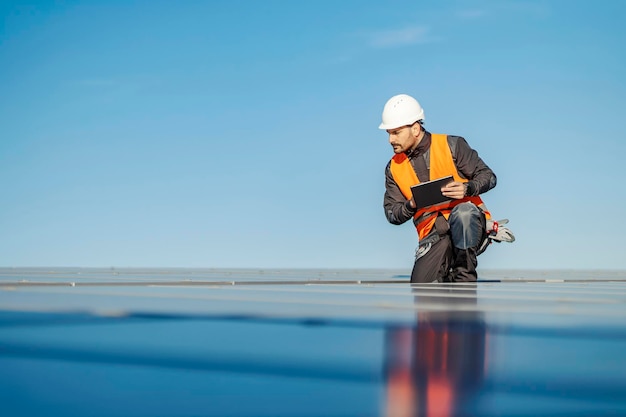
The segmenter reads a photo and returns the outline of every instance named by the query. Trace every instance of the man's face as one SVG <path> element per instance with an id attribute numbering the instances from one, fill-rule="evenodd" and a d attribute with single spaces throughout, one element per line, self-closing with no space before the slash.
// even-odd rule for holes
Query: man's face
<path id="1" fill-rule="evenodd" d="M 396 154 L 402 153 L 407 151 L 414 147 L 418 142 L 421 131 L 419 124 L 415 124 L 412 126 L 405 126 L 387 130 L 389 137 L 389 141 L 393 149 Z"/>

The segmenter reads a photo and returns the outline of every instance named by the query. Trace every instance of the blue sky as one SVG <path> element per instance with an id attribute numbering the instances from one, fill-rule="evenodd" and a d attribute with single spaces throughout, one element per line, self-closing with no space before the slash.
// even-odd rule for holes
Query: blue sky
<path id="1" fill-rule="evenodd" d="M 427 130 L 463 136 L 498 176 L 498 186 L 482 197 L 496 218 L 508 218 L 517 242 L 492 246 L 480 259 L 480 268 L 626 268 L 624 168 L 626 149 L 622 125 L 626 106 L 626 2 L 540 1 L 97 1 L 17 2 L 4 0 L 0 6 L 0 266 L 410 268 L 417 238 L 412 225 L 388 225 L 383 212 L 384 168 L 392 152 L 384 132 L 377 129 L 385 100 L 403 92 L 418 98 L 425 110 Z"/>

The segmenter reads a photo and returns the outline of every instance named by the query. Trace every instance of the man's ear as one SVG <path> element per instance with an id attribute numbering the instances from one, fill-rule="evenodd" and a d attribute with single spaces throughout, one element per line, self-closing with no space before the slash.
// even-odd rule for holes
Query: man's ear
<path id="1" fill-rule="evenodd" d="M 411 126 L 412 134 L 415 136 L 419 136 L 420 133 L 422 129 L 422 125 L 420 123 L 416 122 Z"/>

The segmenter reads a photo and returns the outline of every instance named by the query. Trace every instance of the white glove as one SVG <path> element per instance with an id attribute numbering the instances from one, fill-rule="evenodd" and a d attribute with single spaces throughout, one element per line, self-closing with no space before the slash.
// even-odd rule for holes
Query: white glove
<path id="1" fill-rule="evenodd" d="M 506 227 L 502 226 L 510 221 L 507 219 L 503 219 L 497 221 L 491 220 L 487 220 L 486 226 L 486 230 L 488 234 L 488 239 L 497 242 L 508 242 L 510 243 L 515 241 L 515 238 L 511 230 Z"/>

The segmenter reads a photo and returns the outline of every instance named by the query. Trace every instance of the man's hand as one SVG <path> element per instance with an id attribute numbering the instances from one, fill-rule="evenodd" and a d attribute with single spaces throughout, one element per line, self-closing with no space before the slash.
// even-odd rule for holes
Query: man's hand
<path id="1" fill-rule="evenodd" d="M 460 199 L 465 197 L 465 192 L 466 188 L 464 183 L 454 181 L 449 183 L 441 189 L 443 195 L 449 198 L 456 199 Z"/>

